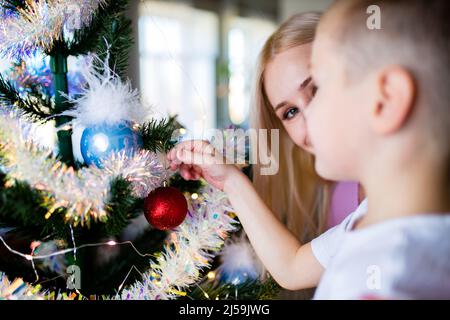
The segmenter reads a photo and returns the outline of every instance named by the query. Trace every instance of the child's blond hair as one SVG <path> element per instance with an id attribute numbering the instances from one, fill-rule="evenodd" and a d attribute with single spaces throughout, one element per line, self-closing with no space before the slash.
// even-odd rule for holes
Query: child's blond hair
<path id="1" fill-rule="evenodd" d="M 417 89 L 416 103 L 420 110 L 424 125 L 421 129 L 424 134 L 429 134 L 439 150 L 445 153 L 450 163 L 450 115 L 449 111 L 450 92 L 449 88 L 450 76 L 450 24 L 449 20 L 450 6 L 449 0 L 338 0 L 331 7 L 324 16 L 318 29 L 327 28 L 335 41 L 337 50 L 343 52 L 350 81 L 355 81 L 377 68 L 388 65 L 399 65 L 408 71 L 414 78 Z M 369 7 L 378 8 L 380 15 L 380 28 L 369 28 L 368 23 L 370 13 Z"/>

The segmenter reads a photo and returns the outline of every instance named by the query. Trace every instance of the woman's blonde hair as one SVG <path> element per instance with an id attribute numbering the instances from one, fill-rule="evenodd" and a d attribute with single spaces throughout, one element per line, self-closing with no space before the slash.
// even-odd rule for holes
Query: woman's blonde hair
<path id="1" fill-rule="evenodd" d="M 325 230 L 327 217 L 329 209 L 330 186 L 315 173 L 313 156 L 294 144 L 281 123 L 267 97 L 264 86 L 264 75 L 267 64 L 278 54 L 295 47 L 313 42 L 316 28 L 320 18 L 320 13 L 302 13 L 293 16 L 281 25 L 267 41 L 264 46 L 259 58 L 256 75 L 253 99 L 253 110 L 250 122 L 253 129 L 268 129 L 268 135 L 271 129 L 279 129 L 280 142 L 279 147 L 279 159 L 271 159 L 278 162 L 279 168 L 278 174 L 269 176 L 260 175 L 260 164 L 253 165 L 253 183 L 260 196 L 265 200 L 267 204 L 278 217 L 298 239 L 305 242 L 310 240 Z M 268 154 L 272 154 L 270 144 Z M 270 135 L 267 141 L 271 141 Z"/>

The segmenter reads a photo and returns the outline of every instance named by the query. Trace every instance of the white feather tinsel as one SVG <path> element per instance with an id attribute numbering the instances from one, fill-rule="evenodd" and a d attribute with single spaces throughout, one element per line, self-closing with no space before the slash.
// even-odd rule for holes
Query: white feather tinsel
<path id="1" fill-rule="evenodd" d="M 124 121 L 128 121 L 134 123 L 142 123 L 148 119 L 150 115 L 150 108 L 143 105 L 140 101 L 139 93 L 137 89 L 133 89 L 129 80 L 124 81 L 108 67 L 108 57 L 105 61 L 101 61 L 103 72 L 94 66 L 94 62 L 90 63 L 81 69 L 81 74 L 86 82 L 86 86 L 79 97 L 75 99 L 68 97 L 71 102 L 75 104 L 75 108 L 62 113 L 62 115 L 67 115 L 75 118 L 74 122 L 74 126 L 80 125 L 85 126 L 89 126 L 101 124 L 107 124 L 112 125 Z M 97 56 L 93 60 L 100 61 Z"/>

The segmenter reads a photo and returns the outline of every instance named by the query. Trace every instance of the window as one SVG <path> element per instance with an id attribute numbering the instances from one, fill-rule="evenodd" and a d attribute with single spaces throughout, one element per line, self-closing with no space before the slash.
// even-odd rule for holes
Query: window
<path id="1" fill-rule="evenodd" d="M 249 110 L 251 103 L 251 93 L 255 71 L 256 63 L 260 52 L 265 42 L 274 31 L 276 26 L 273 22 L 257 18 L 253 18 L 233 17 L 230 22 L 230 30 L 228 36 L 228 48 L 230 78 L 229 81 L 229 117 L 233 124 L 247 127 Z"/>
<path id="2" fill-rule="evenodd" d="M 218 52 L 218 17 L 214 13 L 197 9 L 178 3 L 164 3 L 153 1 L 145 1 L 140 4 L 139 33 L 141 88 L 143 101 L 153 106 L 158 116 L 177 115 L 180 122 L 184 125 L 195 135 L 202 135 L 205 130 L 215 127 L 216 123 L 216 100 L 215 96 L 216 90 L 215 69 Z"/>

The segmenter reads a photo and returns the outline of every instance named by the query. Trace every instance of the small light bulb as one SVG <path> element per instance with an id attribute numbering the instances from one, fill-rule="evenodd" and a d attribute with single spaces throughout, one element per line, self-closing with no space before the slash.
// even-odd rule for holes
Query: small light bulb
<path id="1" fill-rule="evenodd" d="M 211 280 L 215 278 L 216 276 L 215 272 L 212 271 L 207 274 L 208 279 L 212 279 Z"/>
<path id="2" fill-rule="evenodd" d="M 185 132 L 187 132 L 185 128 L 180 128 L 179 131 L 180 134 L 183 135 L 187 133 Z"/>
<path id="3" fill-rule="evenodd" d="M 115 241 L 111 240 L 112 241 L 108 241 L 107 244 L 110 246 L 115 246 L 117 243 Z"/>
<path id="4" fill-rule="evenodd" d="M 191 197 L 193 200 L 197 200 L 199 196 L 198 195 L 197 193 L 193 193 L 192 192 Z"/>
<path id="5" fill-rule="evenodd" d="M 97 150 L 101 152 L 105 152 L 108 149 L 109 145 L 109 141 L 108 137 L 104 134 L 102 133 L 98 133 L 100 134 L 95 134 L 93 138 L 93 142 L 94 146 Z"/>

